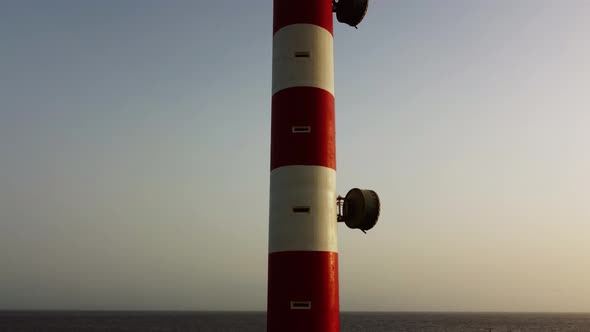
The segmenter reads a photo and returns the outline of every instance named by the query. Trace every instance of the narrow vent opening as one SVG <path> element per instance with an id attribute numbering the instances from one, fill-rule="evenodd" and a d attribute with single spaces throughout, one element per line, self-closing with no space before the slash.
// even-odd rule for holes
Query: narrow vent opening
<path id="1" fill-rule="evenodd" d="M 292 133 L 310 133 L 311 131 L 311 127 L 309 126 L 292 126 Z"/>
<path id="2" fill-rule="evenodd" d="M 308 206 L 296 206 L 292 209 L 294 213 L 310 213 L 311 208 Z"/>
<path id="3" fill-rule="evenodd" d="M 310 56 L 310 52 L 308 51 L 298 51 L 294 52 L 294 57 L 297 58 L 309 58 Z"/>
<path id="4" fill-rule="evenodd" d="M 311 309 L 311 301 L 291 301 L 291 309 L 300 310 L 307 310 Z"/>

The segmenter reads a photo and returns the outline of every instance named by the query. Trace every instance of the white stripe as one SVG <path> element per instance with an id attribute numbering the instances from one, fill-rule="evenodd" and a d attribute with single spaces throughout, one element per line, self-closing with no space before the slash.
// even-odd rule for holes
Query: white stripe
<path id="1" fill-rule="evenodd" d="M 269 252 L 290 251 L 324 251 L 337 252 L 336 180 L 336 170 L 320 166 L 310 166 L 296 165 L 277 168 L 271 172 L 270 185 L 270 203 Z M 294 212 L 293 207 L 299 207 L 298 211 L 305 211 L 305 207 L 310 207 L 309 212 Z"/>
<path id="2" fill-rule="evenodd" d="M 293 24 L 285 27 L 276 32 L 273 38 L 273 70 L 272 93 L 291 87 L 304 86 L 321 88 L 334 95 L 333 40 L 332 34 L 324 28 L 310 24 Z"/>

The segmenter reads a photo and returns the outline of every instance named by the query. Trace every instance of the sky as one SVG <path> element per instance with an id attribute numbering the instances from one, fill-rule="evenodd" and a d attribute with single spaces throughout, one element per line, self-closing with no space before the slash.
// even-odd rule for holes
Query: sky
<path id="1" fill-rule="evenodd" d="M 175 310 L 265 310 L 269 188 L 272 15 L 272 1 L 4 0 L 0 4 L 0 309 Z M 334 31 L 338 191 L 342 196 L 352 187 L 374 189 L 382 202 L 380 221 L 367 235 L 339 225 L 340 303 L 343 311 L 590 311 L 590 92 L 590 0 L 473 0 L 373 0 L 358 30 L 337 23 Z"/>

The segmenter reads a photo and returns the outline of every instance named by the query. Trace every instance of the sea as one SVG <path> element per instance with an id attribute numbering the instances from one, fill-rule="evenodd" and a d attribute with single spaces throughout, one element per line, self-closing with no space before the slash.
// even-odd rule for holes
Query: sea
<path id="1" fill-rule="evenodd" d="M 95 312 L 73 311 L 0 311 L 0 332 L 59 332 L 63 331 L 98 332 L 147 332 L 154 331 L 186 332 L 190 331 L 215 332 L 265 332 L 265 312 Z M 341 317 L 341 332 L 372 331 L 376 332 L 397 331 L 422 331 L 429 332 L 450 331 L 510 332 L 539 331 L 590 331 L 590 314 L 534 313 L 457 313 L 357 312 L 342 312 Z"/>

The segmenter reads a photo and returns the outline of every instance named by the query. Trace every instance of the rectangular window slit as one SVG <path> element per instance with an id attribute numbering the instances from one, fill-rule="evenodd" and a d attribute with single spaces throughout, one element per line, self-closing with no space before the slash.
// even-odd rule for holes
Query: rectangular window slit
<path id="1" fill-rule="evenodd" d="M 311 127 L 309 126 L 292 126 L 292 133 L 310 133 L 311 131 Z"/>
<path id="2" fill-rule="evenodd" d="M 307 310 L 311 309 L 311 301 L 291 301 L 291 309 Z"/>
<path id="3" fill-rule="evenodd" d="M 294 53 L 295 58 L 309 58 L 310 56 L 310 52 L 308 51 L 298 51 Z"/>
<path id="4" fill-rule="evenodd" d="M 310 213 L 310 207 L 308 206 L 296 206 L 294 207 L 293 208 L 293 212 L 296 213 Z"/>

